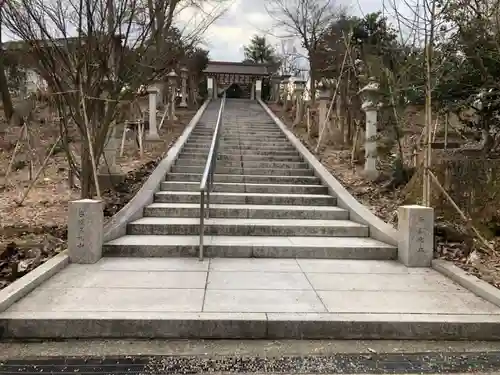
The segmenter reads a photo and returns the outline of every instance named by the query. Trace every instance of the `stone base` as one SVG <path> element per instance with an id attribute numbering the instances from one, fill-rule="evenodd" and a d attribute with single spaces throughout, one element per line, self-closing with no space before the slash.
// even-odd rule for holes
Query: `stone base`
<path id="1" fill-rule="evenodd" d="M 362 172 L 362 176 L 366 179 L 373 181 L 377 180 L 379 178 L 380 174 L 381 173 L 377 170 L 373 171 L 367 171 L 363 170 Z"/>
<path id="2" fill-rule="evenodd" d="M 155 142 L 162 141 L 158 133 L 154 134 L 147 133 L 145 139 L 146 141 L 151 142 Z"/>
<path id="3" fill-rule="evenodd" d="M 188 106 L 186 102 L 180 102 L 179 106 L 177 107 L 182 108 L 188 108 Z"/>
<path id="4" fill-rule="evenodd" d="M 109 189 L 114 189 L 116 186 L 125 181 L 126 175 L 122 173 L 109 174 L 99 173 L 97 177 L 98 177 L 99 187 L 101 191 L 102 192 Z"/>

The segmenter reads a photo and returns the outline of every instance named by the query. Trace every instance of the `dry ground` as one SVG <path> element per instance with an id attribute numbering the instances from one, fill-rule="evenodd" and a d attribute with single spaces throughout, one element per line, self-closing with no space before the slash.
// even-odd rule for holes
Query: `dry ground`
<path id="1" fill-rule="evenodd" d="M 60 150 L 51 157 L 47 167 L 36 182 L 21 207 L 16 203 L 30 184 L 28 166 L 22 164 L 30 159 L 27 148 L 22 149 L 16 159 L 17 170 L 13 170 L 6 181 L 5 174 L 14 150 L 14 146 L 19 136 L 19 127 L 11 127 L 0 141 L 0 289 L 59 252 L 66 247 L 68 202 L 79 198 L 79 187 L 70 189 L 68 182 L 68 166 L 64 151 Z M 142 159 L 132 137 L 128 138 L 123 157 L 117 157 L 117 163 L 126 175 L 126 181 L 115 191 L 108 190 L 102 195 L 105 202 L 105 215 L 107 219 L 120 210 L 132 197 L 185 128 L 196 111 L 190 110 L 181 110 L 177 112 L 178 120 L 173 123 L 166 123 L 160 131 L 161 142 L 146 142 L 144 155 Z M 34 140 L 32 148 L 39 160 L 43 160 L 50 147 L 58 136 L 58 128 L 34 122 L 30 127 Z M 38 169 L 41 163 L 35 162 L 34 171 Z"/>
<path id="2" fill-rule="evenodd" d="M 409 201 L 406 195 L 408 188 L 402 187 L 395 189 L 389 189 L 385 187 L 387 181 L 374 182 L 364 179 L 362 175 L 363 165 L 351 165 L 351 150 L 339 150 L 337 145 L 329 144 L 319 150 L 318 155 L 314 151 L 318 139 L 310 141 L 305 126 L 298 126 L 292 129 L 291 113 L 284 114 L 279 105 L 271 104 L 269 106 L 277 115 L 302 142 L 343 185 L 348 191 L 376 215 L 385 221 L 397 226 L 397 207 L 403 204 L 416 203 L 415 201 Z M 485 253 L 477 240 L 465 234 L 465 222 L 449 222 L 437 216 L 435 229 L 436 237 L 435 257 L 452 261 L 458 266 L 490 283 L 500 289 L 500 239 L 493 240 L 491 244 L 497 251 Z M 421 132 L 417 129 L 411 129 L 408 136 L 403 139 L 403 148 L 407 150 L 412 143 L 415 135 Z M 420 189 L 421 184 L 413 188 Z M 475 250 L 469 255 L 471 248 Z"/>

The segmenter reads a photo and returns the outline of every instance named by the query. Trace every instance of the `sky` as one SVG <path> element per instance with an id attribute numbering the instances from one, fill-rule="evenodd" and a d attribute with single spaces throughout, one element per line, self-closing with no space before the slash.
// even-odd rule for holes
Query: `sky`
<path id="1" fill-rule="evenodd" d="M 203 34 L 204 47 L 210 51 L 210 60 L 235 61 L 242 61 L 244 57 L 244 46 L 249 44 L 250 39 L 256 34 L 266 36 L 270 44 L 272 44 L 280 54 L 288 52 L 295 46 L 297 50 L 301 52 L 300 42 L 276 37 L 283 34 L 276 25 L 276 21 L 269 16 L 265 6 L 267 0 L 204 0 L 203 4 L 208 12 L 214 5 L 223 3 L 226 10 L 223 15 L 214 22 Z M 417 0 L 329 0 L 340 6 L 345 7 L 350 15 L 363 16 L 363 14 L 384 10 L 384 3 L 393 2 L 401 4 L 407 4 Z M 191 8 L 186 8 L 177 15 L 178 26 L 190 29 L 196 28 L 205 17 L 199 9 Z M 19 38 L 12 37 L 9 31 L 4 29 L 3 39 L 6 41 Z M 391 14 L 386 14 L 391 20 Z"/>
<path id="2" fill-rule="evenodd" d="M 276 22 L 267 13 L 265 6 L 265 0 L 227 0 L 229 8 L 224 15 L 208 28 L 205 34 L 205 43 L 210 52 L 210 57 L 212 60 L 235 61 L 242 61 L 244 57 L 244 46 L 248 44 L 253 35 L 257 34 L 262 35 L 267 34 L 268 41 L 277 48 L 278 52 L 282 52 L 281 40 L 272 35 L 277 35 L 276 26 Z M 348 6 L 350 14 L 359 16 L 371 12 L 382 10 L 383 6 L 382 0 L 357 0 L 343 6 Z M 192 17 L 192 13 L 188 11 L 181 15 L 182 20 L 186 20 Z"/>

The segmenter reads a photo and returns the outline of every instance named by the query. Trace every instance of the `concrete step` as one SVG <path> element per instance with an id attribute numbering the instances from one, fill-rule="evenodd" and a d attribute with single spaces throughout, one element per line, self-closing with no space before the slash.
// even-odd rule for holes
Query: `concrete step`
<path id="1" fill-rule="evenodd" d="M 242 155 L 299 155 L 296 149 L 287 146 L 285 147 L 281 147 L 277 146 L 269 147 L 264 146 L 259 148 L 258 145 L 252 146 L 232 146 L 220 145 L 216 153 L 237 152 Z M 204 147 L 189 145 L 185 145 L 182 152 L 191 153 L 195 152 L 198 153 L 208 153 L 210 149 L 210 146 Z"/>
<path id="2" fill-rule="evenodd" d="M 300 258 L 323 259 L 353 259 L 384 260 L 395 259 L 397 255 L 397 248 L 370 238 L 348 237 L 337 237 L 333 240 L 329 237 L 298 237 L 232 236 L 204 236 L 204 255 L 209 258 L 235 257 L 240 258 Z M 197 257 L 199 249 L 199 236 L 133 235 L 126 235 L 103 245 L 104 256 L 143 257 Z"/>
<path id="3" fill-rule="evenodd" d="M 246 137 L 267 137 L 269 136 L 282 137 L 285 135 L 280 131 L 261 131 L 249 132 L 229 131 L 223 128 L 221 135 L 223 136 Z M 191 136 L 209 137 L 213 137 L 214 129 L 209 131 L 200 132 L 198 131 L 191 132 Z"/>
<path id="4" fill-rule="evenodd" d="M 219 147 L 224 146 L 222 145 L 229 146 L 252 146 L 256 144 L 267 147 L 278 146 L 286 146 L 293 147 L 291 143 L 287 140 L 283 140 L 275 141 L 265 139 L 255 140 L 232 140 L 228 141 L 226 140 L 220 139 L 219 143 Z M 201 141 L 189 139 L 186 145 L 195 146 L 210 146 L 212 141 L 210 140 L 205 140 Z"/>
<path id="5" fill-rule="evenodd" d="M 283 161 L 300 162 L 303 160 L 300 156 L 288 155 L 242 155 L 238 153 L 231 154 L 230 152 L 225 154 L 218 154 L 217 157 L 218 160 L 229 160 L 252 161 Z M 208 153 L 186 153 L 182 152 L 177 160 L 202 160 L 206 161 Z"/>
<path id="6" fill-rule="evenodd" d="M 263 140 L 289 141 L 286 137 L 282 135 L 272 135 L 274 134 L 269 135 L 263 134 L 261 135 L 248 136 L 244 135 L 221 135 L 219 139 L 221 140 L 238 141 L 249 141 L 247 142 Z M 213 136 L 191 135 L 187 140 L 195 140 L 207 142 L 211 141 L 213 138 Z"/>
<path id="7" fill-rule="evenodd" d="M 313 175 L 313 171 L 309 169 L 293 169 L 275 168 L 271 169 L 267 168 L 247 168 L 225 167 L 220 167 L 216 166 L 215 172 L 222 174 L 230 174 L 263 175 L 292 176 L 304 176 Z M 172 172 L 177 173 L 203 173 L 205 166 L 180 166 L 174 165 L 172 168 Z"/>
<path id="8" fill-rule="evenodd" d="M 252 134 L 224 133 L 220 135 L 220 139 L 238 139 L 236 140 L 244 139 L 249 140 L 266 138 L 264 139 L 270 139 L 289 140 L 286 136 L 282 134 L 272 134 L 274 133 L 266 134 Z M 194 134 L 192 133 L 189 139 L 199 139 L 204 140 L 213 139 L 213 134 Z"/>
<path id="9" fill-rule="evenodd" d="M 330 206 L 310 206 L 260 205 L 238 204 L 214 204 L 210 206 L 210 217 L 215 218 L 242 218 L 265 219 L 304 219 L 327 220 L 347 220 L 349 216 L 347 211 L 338 207 Z M 192 203 L 153 203 L 145 207 L 144 212 L 144 216 L 149 217 L 200 217 L 200 204 Z"/>
<path id="10" fill-rule="evenodd" d="M 223 137 L 233 137 L 242 138 L 249 137 L 253 138 L 264 137 L 284 137 L 284 134 L 280 131 L 271 131 L 249 132 L 244 132 L 230 131 L 224 130 L 219 134 Z M 212 138 L 214 133 L 214 130 L 203 132 L 197 132 L 195 131 L 191 133 L 191 136 L 197 137 Z"/>
<path id="11" fill-rule="evenodd" d="M 264 183 L 281 184 L 279 183 L 288 184 L 318 184 L 321 182 L 319 178 L 315 176 L 292 176 L 252 175 L 240 175 L 214 174 L 214 182 L 241 183 Z M 192 181 L 200 183 L 201 181 L 201 173 L 190 174 L 186 173 L 168 173 L 166 177 L 166 181 Z"/>
<path id="12" fill-rule="evenodd" d="M 336 206 L 336 198 L 329 195 L 293 194 L 276 194 L 254 193 L 239 193 L 215 192 L 210 195 L 210 204 L 245 204 L 268 205 L 285 205 L 320 206 Z M 154 201 L 158 203 L 200 203 L 200 192 L 194 192 L 160 191 L 155 194 Z"/>
<path id="13" fill-rule="evenodd" d="M 368 227 L 348 220 L 309 220 L 285 219 L 215 218 L 207 218 L 205 222 L 204 231 L 205 235 L 256 236 L 301 236 L 360 237 L 367 237 L 369 233 Z M 127 234 L 136 235 L 196 235 L 200 233 L 200 218 L 193 218 L 144 217 L 127 224 Z"/>
<path id="14" fill-rule="evenodd" d="M 225 154 L 232 153 L 237 155 L 246 156 L 299 156 L 298 150 L 290 149 L 286 150 L 276 149 L 264 150 L 260 149 L 238 149 L 234 148 L 232 149 L 219 149 L 217 154 Z M 181 156 L 185 154 L 194 153 L 199 153 L 207 155 L 209 151 L 209 147 L 203 148 L 199 148 L 184 146 L 180 155 Z"/>
<path id="15" fill-rule="evenodd" d="M 280 128 L 275 125 L 273 126 L 253 126 L 249 127 L 241 126 L 230 126 L 226 123 L 222 128 L 223 133 L 224 132 L 250 133 L 269 132 L 282 133 Z M 215 121 L 213 124 L 208 124 L 204 127 L 197 126 L 194 130 L 195 133 L 201 132 L 202 133 L 204 132 L 213 133 L 216 123 L 215 125 Z"/>
<path id="16" fill-rule="evenodd" d="M 235 192 L 242 193 L 246 192 L 253 193 L 261 193 L 296 194 L 319 194 L 328 195 L 328 187 L 317 184 L 319 185 L 271 184 L 239 183 L 221 183 L 215 182 L 213 188 L 215 192 Z M 166 191 L 199 191 L 200 182 L 170 181 L 166 181 L 161 183 L 161 190 Z"/>
<path id="17" fill-rule="evenodd" d="M 296 150 L 291 144 L 287 143 L 282 145 L 272 144 L 265 144 L 259 145 L 258 143 L 252 144 L 225 144 L 221 143 L 218 147 L 218 152 L 223 152 L 226 150 L 253 150 L 258 151 L 262 150 L 269 151 L 274 151 L 278 150 L 283 151 L 287 151 L 291 152 Z M 207 152 L 210 148 L 210 144 L 201 144 L 191 143 L 187 142 L 185 146 L 186 148 L 204 150 Z"/>
<path id="18" fill-rule="evenodd" d="M 216 167 L 246 168 L 267 168 L 274 169 L 272 168 L 295 169 L 308 169 L 309 167 L 308 163 L 299 162 L 277 161 L 250 161 L 218 160 L 216 163 Z M 176 167 L 177 166 L 205 167 L 206 160 L 194 159 L 196 160 L 184 160 L 180 159 L 175 162 Z"/>

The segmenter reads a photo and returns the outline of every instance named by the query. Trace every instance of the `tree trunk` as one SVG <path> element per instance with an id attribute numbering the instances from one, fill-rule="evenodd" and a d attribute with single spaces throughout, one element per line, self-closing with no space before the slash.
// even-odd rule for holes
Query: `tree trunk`
<path id="1" fill-rule="evenodd" d="M 2 17 L 2 12 L 0 7 L 0 94 L 2 99 L 4 110 L 5 117 L 7 121 L 10 121 L 14 111 L 11 96 L 9 91 L 8 86 L 7 80 L 5 72 L 5 64 L 4 62 L 5 58 L 5 54 L 3 50 L 2 43 L 2 34 L 1 30 L 3 22 Z"/>
<path id="2" fill-rule="evenodd" d="M 316 70 L 316 64 L 314 64 L 311 59 L 310 64 L 310 86 L 311 102 L 314 104 L 316 100 L 316 81 L 317 77 Z"/>
<path id="3" fill-rule="evenodd" d="M 93 170 L 92 163 L 89 150 L 86 144 L 87 142 L 83 137 L 82 142 L 81 167 L 80 179 L 81 189 L 81 199 L 92 199 L 94 190 L 93 186 L 95 186 L 93 179 Z"/>

